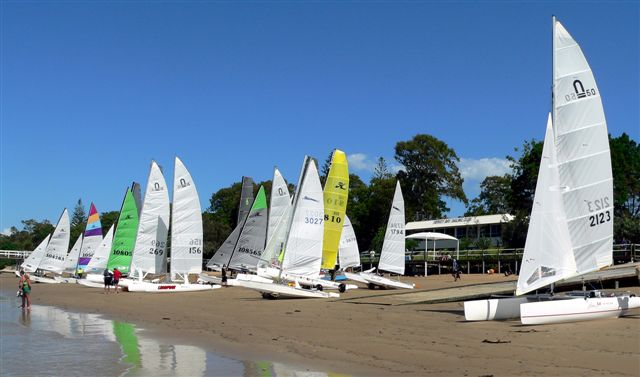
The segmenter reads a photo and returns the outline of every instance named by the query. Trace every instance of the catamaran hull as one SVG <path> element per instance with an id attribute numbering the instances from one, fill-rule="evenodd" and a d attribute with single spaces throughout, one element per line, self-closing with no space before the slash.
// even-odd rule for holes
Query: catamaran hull
<path id="1" fill-rule="evenodd" d="M 346 284 L 333 281 L 316 278 L 312 278 L 304 276 L 291 274 L 285 273 L 287 272 L 280 273 L 278 269 L 269 267 L 265 269 L 258 269 L 258 272 L 262 277 L 275 279 L 279 278 L 289 282 L 296 282 L 301 285 L 313 288 L 320 286 L 324 289 L 331 290 L 337 290 L 341 293 L 351 289 L 357 289 L 359 286 L 352 284 Z"/>
<path id="2" fill-rule="evenodd" d="M 548 301 L 524 303 L 520 305 L 521 321 L 522 325 L 537 325 L 559 323 L 574 322 L 607 318 L 615 318 L 629 314 L 629 310 L 640 308 L 640 297 L 625 295 L 611 297 L 594 297 L 552 300 Z"/>
<path id="3" fill-rule="evenodd" d="M 382 276 L 374 275 L 376 274 L 361 273 L 360 276 L 364 278 L 367 282 L 369 284 L 386 288 L 399 289 L 414 289 L 416 285 L 404 283 L 399 281 L 386 278 Z"/>
<path id="4" fill-rule="evenodd" d="M 370 283 L 363 277 L 358 273 L 355 273 L 343 272 L 344 276 L 349 280 L 355 281 L 358 282 L 365 284 L 366 284 Z"/>
<path id="5" fill-rule="evenodd" d="M 100 283 L 88 280 L 89 279 L 80 279 L 76 282 L 79 284 L 87 287 L 96 288 L 102 288 L 104 287 L 104 283 Z"/>
<path id="6" fill-rule="evenodd" d="M 236 285 L 261 292 L 263 297 L 278 298 L 338 298 L 340 294 L 315 290 L 311 290 L 293 287 L 285 285 L 272 283 L 266 283 L 254 281 L 238 280 Z"/>
<path id="7" fill-rule="evenodd" d="M 30 276 L 30 280 L 37 283 L 56 284 L 62 283 L 54 278 L 41 277 L 35 276 Z"/>
<path id="8" fill-rule="evenodd" d="M 227 279 L 227 286 L 237 286 L 237 280 L 253 281 L 265 283 L 273 283 L 273 280 L 256 275 L 248 274 L 238 274 L 235 279 Z M 200 274 L 198 281 L 200 283 L 218 284 L 222 284 L 222 279 L 218 277 L 214 276 L 210 276 L 205 274 Z"/>
<path id="9" fill-rule="evenodd" d="M 68 277 L 54 276 L 54 279 L 60 283 L 69 283 L 74 284 L 78 283 L 78 279 L 76 278 Z"/>
<path id="10" fill-rule="evenodd" d="M 175 293 L 194 292 L 207 291 L 222 288 L 218 285 L 200 284 L 182 284 L 166 283 L 162 284 L 152 283 L 146 283 L 137 283 L 131 284 L 126 288 L 130 292 L 159 293 Z"/>
<path id="11" fill-rule="evenodd" d="M 521 297 L 509 297 L 489 299 L 466 301 L 464 303 L 464 307 L 465 319 L 468 321 L 482 321 L 501 320 L 516 319 L 520 317 L 520 306 L 528 301 L 527 296 Z"/>

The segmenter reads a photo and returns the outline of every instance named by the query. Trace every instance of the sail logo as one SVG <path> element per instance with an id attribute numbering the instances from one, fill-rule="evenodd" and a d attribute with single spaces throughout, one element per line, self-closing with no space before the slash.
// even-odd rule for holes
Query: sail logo
<path id="1" fill-rule="evenodd" d="M 154 191 L 162 191 L 164 190 L 164 186 L 163 188 L 158 182 L 155 182 L 154 185 Z"/>
<path id="2" fill-rule="evenodd" d="M 280 196 L 284 196 L 285 194 L 284 195 L 284 191 L 280 186 L 278 189 L 278 195 Z"/>
<path id="3" fill-rule="evenodd" d="M 338 188 L 342 190 L 346 190 L 348 189 L 343 186 L 345 185 L 344 182 L 339 181 L 335 187 L 336 188 Z"/>
<path id="4" fill-rule="evenodd" d="M 184 188 L 191 185 L 189 184 L 191 183 L 187 182 L 184 178 L 181 178 L 179 182 L 180 182 L 181 187 Z"/>
<path id="5" fill-rule="evenodd" d="M 573 81 L 573 92 L 564 96 L 567 103 L 571 101 L 588 97 L 595 96 L 596 92 L 595 88 L 589 88 L 585 89 L 584 84 L 579 80 L 577 79 Z"/>
<path id="6" fill-rule="evenodd" d="M 319 201 L 310 197 L 306 196 L 304 196 L 303 199 L 306 200 L 312 201 L 318 203 Z"/>
<path id="7" fill-rule="evenodd" d="M 394 206 L 391 207 L 397 211 L 401 211 L 400 210 L 398 207 Z"/>

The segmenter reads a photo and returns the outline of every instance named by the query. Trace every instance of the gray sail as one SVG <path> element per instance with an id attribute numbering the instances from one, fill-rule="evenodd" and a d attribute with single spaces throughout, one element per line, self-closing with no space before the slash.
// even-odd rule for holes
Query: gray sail
<path id="1" fill-rule="evenodd" d="M 132 191 L 136 206 L 137 206 L 138 211 L 138 215 L 139 217 L 142 209 L 142 202 L 141 185 L 137 182 L 134 181 L 132 184 Z"/>
<path id="2" fill-rule="evenodd" d="M 251 210 L 243 225 L 240 235 L 234 249 L 229 265 L 230 269 L 241 270 L 247 270 L 255 272 L 257 269 L 257 265 L 264 250 L 267 228 L 267 202 L 264 187 L 261 186 L 255 199 L 251 207 Z"/>
<path id="3" fill-rule="evenodd" d="M 212 258 L 208 262 L 206 267 L 210 269 L 219 270 L 224 266 L 228 265 L 229 262 L 233 253 L 233 251 L 241 233 L 243 224 L 239 223 L 229 236 L 225 240 L 220 246 Z"/>
<path id="4" fill-rule="evenodd" d="M 253 194 L 253 182 L 252 178 L 248 177 L 242 177 L 242 188 L 240 201 L 237 220 L 236 224 L 241 224 L 245 219 L 250 210 L 254 199 Z"/>

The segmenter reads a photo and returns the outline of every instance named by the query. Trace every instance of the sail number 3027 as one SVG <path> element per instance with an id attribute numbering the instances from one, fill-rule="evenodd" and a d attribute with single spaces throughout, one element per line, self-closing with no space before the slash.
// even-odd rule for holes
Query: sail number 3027
<path id="1" fill-rule="evenodd" d="M 590 216 L 589 215 L 590 227 L 592 227 L 603 224 L 603 223 L 611 221 L 611 214 L 609 210 L 605 211 L 607 212 L 604 212 Z"/>

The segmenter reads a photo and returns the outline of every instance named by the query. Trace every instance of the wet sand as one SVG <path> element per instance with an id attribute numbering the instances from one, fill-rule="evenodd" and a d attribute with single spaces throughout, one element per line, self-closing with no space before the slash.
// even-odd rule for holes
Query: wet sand
<path id="1" fill-rule="evenodd" d="M 103 314 L 110 318 L 124 320 L 182 342 L 214 349 L 218 354 L 244 359 L 279 361 L 316 370 L 366 376 L 636 376 L 640 375 L 640 310 L 625 318 L 565 324 L 524 327 L 517 321 L 465 323 L 462 303 L 400 305 L 396 306 L 352 303 L 345 301 L 314 299 L 263 300 L 257 292 L 237 287 L 230 287 L 207 292 L 172 294 L 125 293 L 104 295 L 101 290 L 70 284 L 35 284 L 32 298 L 35 304 L 53 305 L 66 309 Z M 416 283 L 418 288 L 433 289 L 513 279 L 498 275 L 463 275 L 461 281 L 455 283 L 449 274 L 422 278 L 403 278 L 403 281 Z M 17 277 L 3 273 L 0 277 L 0 288 L 10 294 L 17 286 Z M 393 291 L 359 289 L 345 294 L 341 297 L 387 294 Z M 640 294 L 640 287 L 623 288 Z"/>

